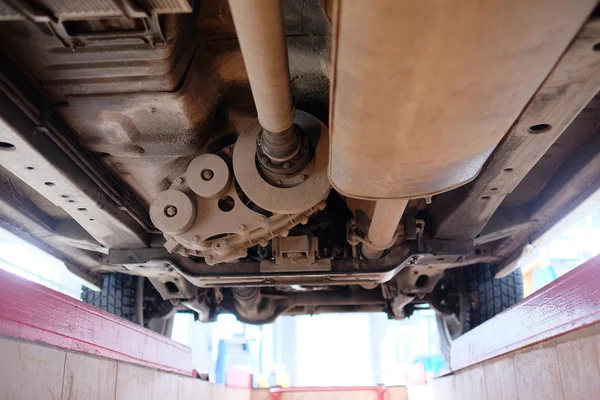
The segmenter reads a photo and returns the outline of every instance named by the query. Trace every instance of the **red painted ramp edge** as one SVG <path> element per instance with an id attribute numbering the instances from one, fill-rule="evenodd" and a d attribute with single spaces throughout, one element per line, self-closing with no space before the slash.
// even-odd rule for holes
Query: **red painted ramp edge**
<path id="1" fill-rule="evenodd" d="M 110 314 L 51 289 L 4 271 L 0 270 L 0 335 L 31 341 L 40 342 L 65 349 L 137 364 L 144 366 L 191 376 L 194 375 L 191 349 L 133 323 Z"/>
<path id="2" fill-rule="evenodd" d="M 599 255 L 572 270 L 480 326 L 460 337 L 454 342 L 451 351 L 451 369 L 455 371 L 504 354 L 538 343 L 596 324 L 600 322 L 600 255 Z"/>

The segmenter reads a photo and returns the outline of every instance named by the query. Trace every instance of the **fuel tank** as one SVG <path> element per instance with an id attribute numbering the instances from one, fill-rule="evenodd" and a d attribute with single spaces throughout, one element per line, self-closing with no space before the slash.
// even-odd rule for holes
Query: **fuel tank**
<path id="1" fill-rule="evenodd" d="M 379 199 L 428 197 L 464 184 L 476 177 L 488 157 L 512 125 L 592 11 L 596 1 L 586 0 L 464 0 L 448 2 L 433 0 L 386 0 L 370 1 L 338 0 L 329 10 L 334 26 L 330 118 L 330 154 L 329 175 L 332 185 L 341 193 L 354 198 Z M 539 124 L 545 123 L 541 115 Z"/>

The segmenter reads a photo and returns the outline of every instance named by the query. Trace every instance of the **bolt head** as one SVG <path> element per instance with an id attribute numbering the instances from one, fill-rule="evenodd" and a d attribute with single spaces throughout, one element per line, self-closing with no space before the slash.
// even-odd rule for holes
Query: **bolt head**
<path id="1" fill-rule="evenodd" d="M 176 183 L 180 185 L 182 185 L 184 183 L 184 179 L 181 177 L 180 177 L 176 179 Z"/>
<path id="2" fill-rule="evenodd" d="M 266 218 L 265 216 L 259 216 L 258 218 L 258 222 L 261 223 L 265 223 L 267 219 Z"/>
<path id="3" fill-rule="evenodd" d="M 301 174 L 300 176 L 300 180 L 302 181 L 306 181 L 307 177 L 308 178 L 306 174 Z"/>
<path id="4" fill-rule="evenodd" d="M 282 181 L 281 180 L 277 180 L 276 183 L 279 187 L 280 186 L 282 185 Z"/>
<path id="5" fill-rule="evenodd" d="M 283 168 L 285 169 L 289 169 L 291 166 L 292 165 L 288 162 L 284 162 L 283 164 Z"/>
<path id="6" fill-rule="evenodd" d="M 206 261 L 211 261 L 213 259 L 212 255 L 206 255 L 205 258 Z"/>
<path id="7" fill-rule="evenodd" d="M 262 156 L 261 158 L 261 162 L 264 164 L 268 164 L 270 161 L 270 159 L 266 156 Z"/>
<path id="8" fill-rule="evenodd" d="M 194 242 L 198 242 L 199 238 L 199 237 L 195 235 L 191 237 L 191 241 Z"/>
<path id="9" fill-rule="evenodd" d="M 238 224 L 238 230 L 242 232 L 246 230 L 246 226 L 244 224 L 240 224 L 239 226 Z"/>
<path id="10" fill-rule="evenodd" d="M 174 217 L 177 213 L 177 209 L 176 207 L 172 205 L 168 205 L 165 209 L 164 212 L 167 217 Z"/>
<path id="11" fill-rule="evenodd" d="M 204 181 L 211 181 L 214 176 L 214 172 L 210 169 L 205 169 L 201 171 L 201 176 Z"/>

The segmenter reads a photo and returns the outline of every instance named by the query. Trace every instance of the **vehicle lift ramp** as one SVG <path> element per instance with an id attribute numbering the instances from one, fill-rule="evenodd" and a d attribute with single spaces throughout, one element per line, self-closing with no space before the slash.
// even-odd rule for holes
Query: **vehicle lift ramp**
<path id="1" fill-rule="evenodd" d="M 405 388 L 283 388 L 259 390 L 214 385 L 199 379 L 193 369 L 190 349 L 155 333 L 52 290 L 0 270 L 0 399 L 105 400 L 156 399 L 249 400 L 348 399 L 409 400 L 520 399 L 600 399 L 600 256 L 597 256 L 538 291 L 526 299 L 456 340 L 452 349 L 451 373 L 422 386 Z"/>

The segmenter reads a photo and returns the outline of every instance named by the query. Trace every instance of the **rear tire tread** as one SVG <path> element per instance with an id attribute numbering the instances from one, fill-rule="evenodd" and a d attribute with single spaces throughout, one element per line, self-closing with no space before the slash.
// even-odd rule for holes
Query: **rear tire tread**
<path id="1" fill-rule="evenodd" d="M 115 273 L 104 275 L 102 291 L 98 292 L 86 287 L 82 287 L 81 296 L 81 300 L 100 309 L 133 322 L 137 322 L 135 301 L 136 285 L 136 281 L 137 277 L 129 275 Z"/>
<path id="2" fill-rule="evenodd" d="M 523 287 L 521 270 L 516 270 L 502 279 L 494 279 L 495 268 L 493 264 L 482 263 L 460 268 L 449 273 L 455 273 L 454 277 L 458 279 L 458 285 L 457 289 L 460 295 L 460 311 L 458 316 L 461 334 L 465 333 L 487 321 L 513 305 L 523 299 Z M 444 333 L 445 323 L 442 317 L 439 313 L 436 319 L 440 336 L 440 351 L 449 366 L 452 342 L 456 337 L 450 338 Z"/>
<path id="3" fill-rule="evenodd" d="M 465 301 L 470 302 L 466 306 L 466 316 L 465 332 L 472 329 L 495 316 L 519 301 L 523 299 L 523 290 L 522 275 L 520 270 L 515 271 L 503 278 L 499 279 L 494 279 L 495 269 L 494 265 L 482 263 L 465 268 L 462 272 L 462 278 L 464 279 L 466 292 Z"/>

